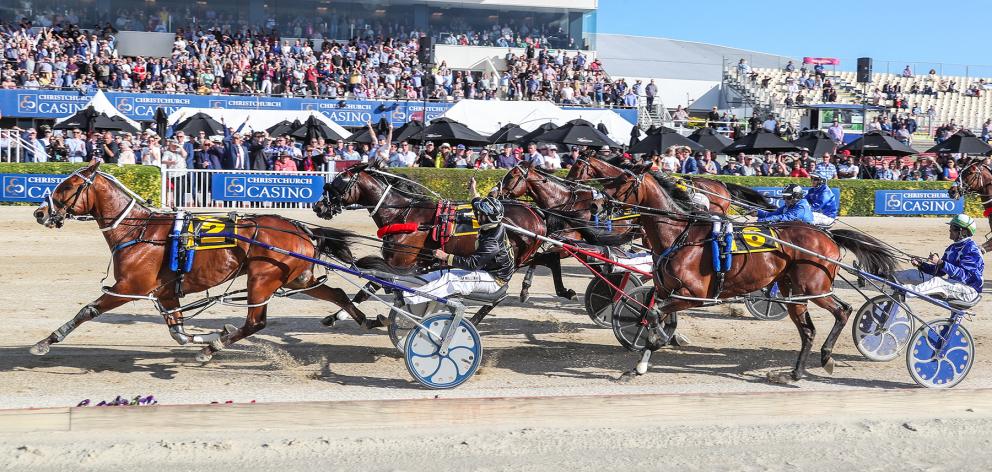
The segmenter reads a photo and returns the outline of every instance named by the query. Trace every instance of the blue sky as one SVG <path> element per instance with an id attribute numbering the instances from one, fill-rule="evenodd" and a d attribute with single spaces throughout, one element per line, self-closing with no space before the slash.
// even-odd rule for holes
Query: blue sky
<path id="1" fill-rule="evenodd" d="M 853 70 L 855 59 L 864 55 L 876 59 L 875 72 L 885 72 L 884 65 L 877 61 L 892 61 L 891 68 L 900 71 L 908 62 L 919 62 L 917 69 L 935 67 L 944 62 L 944 73 L 963 74 L 963 64 L 983 64 L 987 67 L 973 67 L 984 76 L 992 76 L 992 60 L 988 33 L 992 28 L 992 0 L 968 0 L 956 2 L 909 0 L 860 0 L 801 1 L 709 0 L 683 1 L 661 0 L 599 0 L 598 32 L 662 37 L 711 43 L 795 57 L 836 57 L 841 59 L 842 68 Z M 795 6 L 804 5 L 800 13 Z"/>

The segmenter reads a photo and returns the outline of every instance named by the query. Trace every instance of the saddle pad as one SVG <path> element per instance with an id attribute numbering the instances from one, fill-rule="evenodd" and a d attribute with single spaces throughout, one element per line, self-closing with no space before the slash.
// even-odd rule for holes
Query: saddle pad
<path id="1" fill-rule="evenodd" d="M 453 236 L 461 236 L 478 234 L 479 230 L 479 224 L 474 215 L 471 204 L 460 204 L 455 209 L 455 216 L 454 221 L 448 224 L 454 224 Z"/>
<path id="2" fill-rule="evenodd" d="M 732 254 L 737 254 L 767 252 L 773 251 L 779 249 L 780 244 L 769 239 L 766 236 L 778 238 L 778 233 L 773 229 L 769 227 L 747 226 L 742 228 L 739 232 L 735 231 L 731 251 Z"/>
<path id="3" fill-rule="evenodd" d="M 226 217 L 203 216 L 191 215 L 186 231 L 193 237 L 188 238 L 186 248 L 196 250 L 204 250 L 236 247 L 236 240 L 230 238 L 211 236 L 213 234 L 228 232 L 236 232 L 237 220 Z"/>

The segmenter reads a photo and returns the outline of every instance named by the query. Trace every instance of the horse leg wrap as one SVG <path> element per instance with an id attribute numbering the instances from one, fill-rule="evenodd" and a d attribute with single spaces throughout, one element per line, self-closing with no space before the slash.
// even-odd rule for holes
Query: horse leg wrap
<path id="1" fill-rule="evenodd" d="M 522 283 L 522 289 L 520 295 L 520 302 L 526 302 L 529 297 L 529 289 L 531 286 L 534 273 L 536 266 L 531 265 L 528 270 Z"/>
<path id="2" fill-rule="evenodd" d="M 49 339 L 51 343 L 56 343 L 60 342 L 80 324 L 85 321 L 90 320 L 100 315 L 100 311 L 93 305 L 86 305 L 70 320 L 65 323 L 55 331 L 51 335 Z"/>
<path id="3" fill-rule="evenodd" d="M 648 369 L 651 356 L 652 356 L 653 351 L 649 349 L 645 349 L 642 353 L 641 359 L 638 362 L 635 367 L 635 371 L 638 375 L 642 375 L 646 373 Z"/>

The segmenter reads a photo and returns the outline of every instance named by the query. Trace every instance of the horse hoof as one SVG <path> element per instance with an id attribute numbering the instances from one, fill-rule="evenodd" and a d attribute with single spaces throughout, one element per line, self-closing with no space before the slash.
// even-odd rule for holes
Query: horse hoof
<path id="1" fill-rule="evenodd" d="M 526 303 L 529 299 L 529 290 L 525 289 L 521 291 L 519 298 L 521 303 Z"/>
<path id="2" fill-rule="evenodd" d="M 564 298 L 568 300 L 574 300 L 576 297 L 576 293 L 573 289 L 569 289 L 562 295 L 562 298 Z"/>
<path id="3" fill-rule="evenodd" d="M 238 328 L 233 325 L 229 324 L 225 324 L 223 330 L 223 335 L 225 336 L 229 336 L 233 334 L 238 331 Z"/>
<path id="4" fill-rule="evenodd" d="M 197 361 L 202 363 L 206 363 L 212 360 L 213 354 L 208 352 L 201 351 L 201 352 L 196 355 L 196 359 Z"/>
<path id="5" fill-rule="evenodd" d="M 32 355 L 41 356 L 48 354 L 50 350 L 50 345 L 45 342 L 39 342 L 30 348 L 29 351 Z"/>
<path id="6" fill-rule="evenodd" d="M 778 384 L 790 384 L 796 381 L 792 372 L 786 371 L 781 371 L 777 372 L 767 372 L 767 378 L 770 382 Z"/>
<path id="7" fill-rule="evenodd" d="M 686 347 L 691 345 L 691 343 L 686 336 L 678 333 L 675 333 L 669 341 L 669 345 L 676 347 Z"/>
<path id="8" fill-rule="evenodd" d="M 337 318 L 336 314 L 332 314 L 323 318 L 321 321 L 321 324 L 326 327 L 333 327 L 334 325 L 337 320 Z"/>
<path id="9" fill-rule="evenodd" d="M 830 357 L 823 363 L 823 367 L 827 374 L 833 374 L 835 365 L 835 362 L 832 357 Z"/>

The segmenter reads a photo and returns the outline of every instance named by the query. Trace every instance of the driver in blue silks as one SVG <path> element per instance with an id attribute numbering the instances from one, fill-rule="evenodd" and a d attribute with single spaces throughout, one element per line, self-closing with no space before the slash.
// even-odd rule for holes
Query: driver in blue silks
<path id="1" fill-rule="evenodd" d="M 771 211 L 757 210 L 758 222 L 775 222 L 798 221 L 804 222 L 809 224 L 813 224 L 813 214 L 809 202 L 803 198 L 805 193 L 800 185 L 796 184 L 790 184 L 785 187 L 781 194 L 784 204 L 777 209 Z"/>
<path id="2" fill-rule="evenodd" d="M 977 230 L 977 224 L 973 218 L 965 214 L 960 214 L 949 220 L 949 237 L 953 242 L 945 251 L 943 257 L 933 254 L 927 259 L 913 258 L 912 263 L 917 269 L 911 269 L 897 273 L 896 278 L 906 286 L 925 295 L 937 295 L 946 299 L 970 303 L 978 302 L 983 286 L 984 261 L 980 249 L 972 238 Z"/>
<path id="3" fill-rule="evenodd" d="M 827 177 L 821 173 L 814 173 L 811 177 L 812 185 L 805 198 L 809 202 L 812 212 L 812 222 L 817 225 L 829 226 L 834 222 L 838 215 L 838 209 L 839 205 L 836 197 L 833 191 L 827 186 Z"/>

